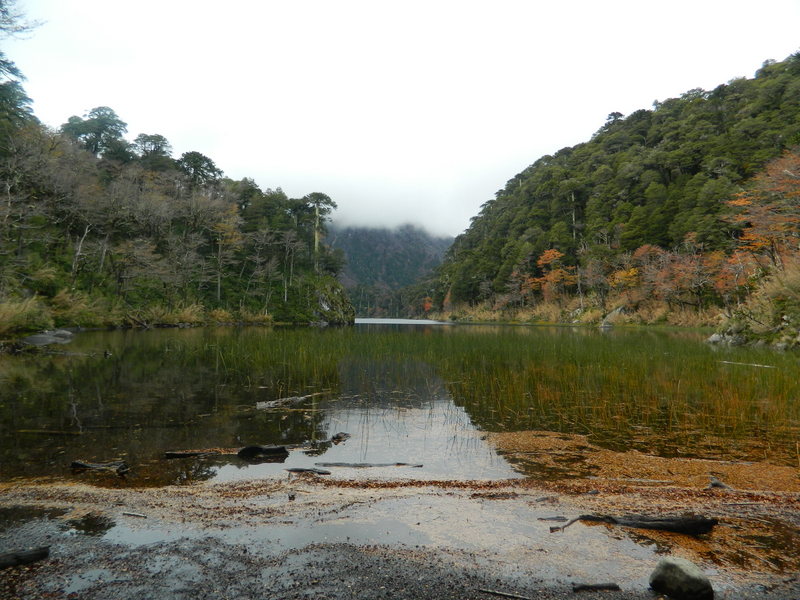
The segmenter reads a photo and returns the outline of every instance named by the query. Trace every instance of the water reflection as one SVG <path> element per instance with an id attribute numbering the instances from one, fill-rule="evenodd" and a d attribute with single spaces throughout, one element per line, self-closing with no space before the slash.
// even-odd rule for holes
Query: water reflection
<path id="1" fill-rule="evenodd" d="M 793 356 L 742 349 L 711 349 L 699 342 L 701 335 L 672 332 L 470 325 L 391 325 L 372 323 L 344 329 L 228 328 L 85 333 L 77 336 L 64 355 L 0 356 L 0 479 L 22 476 L 69 476 L 69 462 L 124 460 L 133 468 L 127 479 L 88 473 L 80 476 L 109 485 L 156 485 L 212 479 L 236 479 L 324 462 L 424 463 L 414 477 L 479 478 L 513 476 L 514 470 L 482 441 L 480 432 L 530 430 L 588 434 L 592 443 L 614 449 L 636 448 L 657 455 L 740 459 L 755 456 L 784 464 L 796 464 L 796 437 L 800 427 L 800 380 Z M 233 454 L 195 459 L 163 460 L 165 450 L 234 449 L 253 444 L 295 446 L 284 464 L 249 465 Z M 261 411 L 257 407 L 289 396 L 304 400 Z M 346 443 L 333 445 L 330 436 L 343 430 L 353 435 Z M 564 475 L 584 474 L 578 464 L 564 464 Z M 775 369 L 753 368 L 742 363 L 771 364 Z"/>

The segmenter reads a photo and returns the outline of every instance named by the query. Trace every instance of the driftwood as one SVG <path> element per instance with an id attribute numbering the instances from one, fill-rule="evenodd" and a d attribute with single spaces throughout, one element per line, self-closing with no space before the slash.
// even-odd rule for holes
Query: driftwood
<path id="1" fill-rule="evenodd" d="M 286 471 L 293 473 L 308 473 L 322 475 L 330 475 L 331 472 L 323 469 L 298 467 L 291 468 L 287 468 Z"/>
<path id="2" fill-rule="evenodd" d="M 336 462 L 318 462 L 314 464 L 320 467 L 337 467 L 360 468 L 383 467 L 397 467 L 406 466 L 414 468 L 420 468 L 424 466 L 421 464 L 413 464 L 400 462 L 392 463 L 358 463 Z"/>
<path id="3" fill-rule="evenodd" d="M 510 598 L 520 600 L 533 600 L 526 596 L 519 595 L 500 591 L 488 589 L 479 589 L 478 591 L 489 594 L 497 596 L 506 598 Z"/>
<path id="4" fill-rule="evenodd" d="M 248 461 L 261 462 L 283 462 L 290 453 L 285 446 L 270 446 L 254 445 L 245 447 L 239 450 L 237 454 L 241 458 Z"/>
<path id="5" fill-rule="evenodd" d="M 581 515 L 571 520 L 564 525 L 549 528 L 551 533 L 561 531 L 578 521 L 601 522 L 629 527 L 667 531 L 692 535 L 698 535 L 710 532 L 715 524 L 719 524 L 717 519 L 692 515 L 681 517 L 651 517 L 639 515 L 630 515 L 622 517 L 615 517 L 607 515 Z"/>
<path id="6" fill-rule="evenodd" d="M 572 588 L 572 592 L 591 591 L 604 590 L 615 591 L 619 591 L 620 589 L 619 585 L 615 583 L 573 583 Z"/>
<path id="7" fill-rule="evenodd" d="M 70 466 L 72 470 L 77 472 L 89 470 L 98 471 L 105 471 L 112 472 L 122 477 L 130 471 L 130 468 L 125 461 L 114 461 L 106 463 L 93 463 L 82 461 L 73 461 Z"/>
<path id="8" fill-rule="evenodd" d="M 41 560 L 49 556 L 49 546 L 15 552 L 0 554 L 0 569 L 3 569 L 16 566 L 28 564 Z"/>
<path id="9" fill-rule="evenodd" d="M 263 410 L 277 408 L 288 405 L 298 403 L 311 398 L 322 395 L 324 395 L 328 392 L 319 392 L 306 395 L 287 397 L 269 401 L 261 401 L 256 403 L 256 410 Z"/>

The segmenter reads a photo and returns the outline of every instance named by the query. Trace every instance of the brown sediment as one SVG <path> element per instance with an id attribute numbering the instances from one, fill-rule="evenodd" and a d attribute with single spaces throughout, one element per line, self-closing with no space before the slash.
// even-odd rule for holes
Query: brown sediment
<path id="1" fill-rule="evenodd" d="M 487 440 L 523 469 L 527 467 L 549 469 L 556 473 L 561 472 L 564 478 L 583 475 L 591 477 L 593 482 L 602 483 L 626 482 L 638 485 L 673 486 L 700 489 L 709 487 L 712 476 L 735 490 L 787 492 L 800 492 L 800 472 L 797 468 L 765 462 L 746 462 L 681 458 L 664 458 L 643 453 L 636 450 L 618 452 L 602 448 L 589 442 L 588 436 L 539 431 L 488 433 Z"/>
<path id="2" fill-rule="evenodd" d="M 101 488 L 78 482 L 22 480 L 0 484 L 0 507 L 32 507 L 64 511 L 61 519 L 74 521 L 91 514 L 136 528 L 168 529 L 178 527 L 211 534 L 231 528 L 258 528 L 273 525 L 299 527 L 386 520 L 429 537 L 431 552 L 444 557 L 466 542 L 477 553 L 492 560 L 541 565 L 543 560 L 554 572 L 579 570 L 587 560 L 602 558 L 591 549 L 602 532 L 604 551 L 614 555 L 621 579 L 631 585 L 645 578 L 652 568 L 647 559 L 624 555 L 632 540 L 640 547 L 681 556 L 717 571 L 714 578 L 731 586 L 779 581 L 800 570 L 800 487 L 796 468 L 772 464 L 660 458 L 635 451 L 616 452 L 596 446 L 581 436 L 532 431 L 489 435 L 487 439 L 525 470 L 525 463 L 563 468 L 576 461 L 592 477 L 494 480 L 439 480 L 351 478 L 322 478 L 308 475 L 152 488 Z M 720 520 L 710 534 L 697 537 L 600 523 L 575 525 L 566 533 L 549 533 L 548 519 L 558 516 L 644 514 L 649 516 L 682 515 L 688 512 Z M 527 541 L 508 540 L 524 527 L 536 534 Z M 708 488 L 711 474 L 732 488 Z M 387 538 L 384 543 L 397 553 L 404 552 Z M 170 545 L 159 551 L 172 552 Z"/>

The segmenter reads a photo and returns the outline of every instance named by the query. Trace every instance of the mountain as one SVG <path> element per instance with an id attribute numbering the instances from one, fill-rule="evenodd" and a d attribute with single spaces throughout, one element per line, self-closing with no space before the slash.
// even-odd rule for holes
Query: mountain
<path id="1" fill-rule="evenodd" d="M 341 227 L 333 223 L 329 228 L 327 242 L 333 249 L 343 252 L 345 264 L 340 280 L 348 291 L 359 316 L 405 316 L 417 312 L 415 304 L 421 304 L 427 294 L 423 293 L 420 299 L 417 294 L 405 289 L 431 275 L 432 271 L 439 265 L 445 252 L 452 242 L 452 238 L 432 235 L 420 228 L 409 224 L 395 228 Z"/>

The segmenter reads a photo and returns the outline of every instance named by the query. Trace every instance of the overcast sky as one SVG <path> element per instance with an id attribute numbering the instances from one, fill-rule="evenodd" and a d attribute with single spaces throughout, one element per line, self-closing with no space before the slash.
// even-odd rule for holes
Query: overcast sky
<path id="1" fill-rule="evenodd" d="M 457 234 L 506 181 L 543 155 L 589 139 L 612 111 L 626 114 L 697 87 L 711 89 L 736 77 L 751 77 L 765 59 L 781 60 L 800 49 L 800 0 L 541 1 L 227 0 L 17 0 L 18 7 L 43 24 L 24 40 L 5 42 L 6 53 L 27 76 L 26 88 L 38 117 L 53 128 L 97 106 L 110 106 L 128 124 L 128 140 L 141 133 L 165 135 L 177 156 L 192 149 L 211 157 L 229 178 L 252 177 L 263 188 L 280 187 L 293 198 L 321 190 L 340 205 L 333 219 L 344 224 L 394 225 L 412 221 L 438 233 Z"/>

